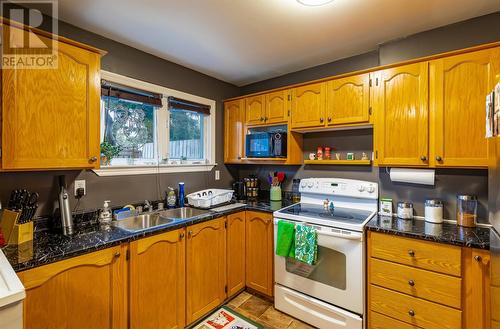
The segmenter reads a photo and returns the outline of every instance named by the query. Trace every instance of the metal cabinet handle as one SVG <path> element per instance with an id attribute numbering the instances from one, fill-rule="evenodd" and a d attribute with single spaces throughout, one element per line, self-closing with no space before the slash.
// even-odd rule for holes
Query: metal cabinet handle
<path id="1" fill-rule="evenodd" d="M 442 161 L 442 160 L 441 156 L 436 156 L 435 160 L 436 158 L 436 161 Z"/>
<path id="2" fill-rule="evenodd" d="M 115 258 L 119 258 L 121 255 L 121 253 L 120 252 L 116 252 L 114 255 Z"/>
<path id="3" fill-rule="evenodd" d="M 322 118 L 320 118 L 320 123 L 323 123 L 324 121 L 324 119 Z"/>
<path id="4" fill-rule="evenodd" d="M 410 286 L 414 286 L 415 284 L 414 280 L 409 280 L 408 283 Z"/>
<path id="5" fill-rule="evenodd" d="M 264 121 L 268 121 L 268 117 L 264 117 Z"/>
<path id="6" fill-rule="evenodd" d="M 474 258 L 477 262 L 481 262 L 482 261 L 482 257 L 479 255 L 475 255 Z"/>
<path id="7" fill-rule="evenodd" d="M 96 162 L 97 161 L 97 157 L 95 156 L 92 157 L 88 159 L 90 160 L 88 161 L 92 162 Z"/>
<path id="8" fill-rule="evenodd" d="M 415 257 L 415 252 L 412 250 L 408 250 L 408 255 L 411 257 Z"/>
<path id="9" fill-rule="evenodd" d="M 333 121 L 332 120 L 331 116 L 330 118 L 329 116 L 327 120 L 329 121 L 327 122 L 329 122 Z"/>
<path id="10" fill-rule="evenodd" d="M 188 238 L 191 238 L 192 236 L 193 231 L 192 233 L 192 231 L 188 231 Z"/>
<path id="11" fill-rule="evenodd" d="M 261 116 L 260 121 L 264 121 L 264 117 L 262 117 Z"/>
<path id="12" fill-rule="evenodd" d="M 427 157 L 423 155 L 423 156 L 420 157 L 421 161 L 426 161 L 427 159 Z"/>
<path id="13" fill-rule="evenodd" d="M 414 315 L 415 317 L 415 311 L 411 309 L 408 311 L 408 314 L 413 317 Z"/>
<path id="14" fill-rule="evenodd" d="M 180 239 L 181 241 L 184 237 L 185 235 L 183 231 L 181 234 L 180 232 Z"/>

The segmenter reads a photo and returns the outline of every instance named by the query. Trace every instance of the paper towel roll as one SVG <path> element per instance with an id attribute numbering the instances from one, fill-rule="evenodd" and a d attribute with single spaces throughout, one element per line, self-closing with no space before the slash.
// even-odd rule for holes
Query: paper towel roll
<path id="1" fill-rule="evenodd" d="M 390 177 L 391 181 L 396 182 L 401 182 L 417 184 L 430 185 L 434 185 L 435 177 L 435 170 L 423 169 L 394 168 L 390 169 Z"/>

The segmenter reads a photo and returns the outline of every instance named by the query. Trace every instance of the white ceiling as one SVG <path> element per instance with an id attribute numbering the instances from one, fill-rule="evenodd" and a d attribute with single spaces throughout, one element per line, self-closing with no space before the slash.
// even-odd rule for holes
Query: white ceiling
<path id="1" fill-rule="evenodd" d="M 59 0 L 59 18 L 64 21 L 209 75 L 240 86 L 372 50 L 379 44 L 393 39 L 500 10 L 500 1 L 496 0 L 336 0 L 322 7 L 306 7 L 293 0 L 87 0 Z"/>

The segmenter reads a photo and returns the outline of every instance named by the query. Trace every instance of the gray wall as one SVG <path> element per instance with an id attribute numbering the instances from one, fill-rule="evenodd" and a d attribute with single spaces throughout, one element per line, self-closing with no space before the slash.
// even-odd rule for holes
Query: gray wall
<path id="1" fill-rule="evenodd" d="M 500 12 L 491 14 L 428 31 L 379 45 L 378 50 L 267 80 L 255 83 L 242 87 L 242 94 L 256 92 L 348 72 L 435 54 L 500 40 Z M 479 200 L 479 217 L 481 222 L 487 222 L 488 184 L 487 170 L 466 170 L 444 169 L 436 171 L 436 185 L 428 187 L 409 184 L 391 183 L 385 168 L 349 166 L 253 166 L 245 165 L 232 168 L 240 178 L 255 172 L 264 182 L 269 171 L 285 171 L 287 175 L 287 182 L 284 187 L 289 191 L 292 178 L 319 177 L 333 177 L 357 179 L 378 182 L 380 197 L 392 197 L 394 206 L 400 199 L 413 201 L 417 215 L 423 215 L 423 203 L 426 198 L 441 198 L 445 203 L 445 217 L 454 218 L 456 204 L 455 197 L 456 193 L 468 193 L 477 195 Z M 368 129 L 347 131 L 304 134 L 304 158 L 318 146 L 332 146 L 342 152 L 354 151 L 358 154 L 365 150 L 372 150 L 372 133 Z M 264 189 L 269 188 L 263 184 Z"/>
<path id="2" fill-rule="evenodd" d="M 105 50 L 109 53 L 102 58 L 102 69 L 174 89 L 213 99 L 217 102 L 216 139 L 217 143 L 216 152 L 216 160 L 219 165 L 214 169 L 221 170 L 221 181 L 214 181 L 214 171 L 207 173 L 196 173 L 162 174 L 158 179 L 156 175 L 123 176 L 113 177 L 98 177 L 91 171 L 24 172 L 16 173 L 0 173 L 0 199 L 5 206 L 11 190 L 15 188 L 26 188 L 41 193 L 39 216 L 52 213 L 57 195 L 56 176 L 60 174 L 66 174 L 72 195 L 74 179 L 85 179 L 87 184 L 87 195 L 80 202 L 79 209 L 89 209 L 103 206 L 102 201 L 108 199 L 112 201 L 112 205 L 118 205 L 145 200 L 156 200 L 168 185 L 176 186 L 179 181 L 185 181 L 187 192 L 211 187 L 227 187 L 233 179 L 223 163 L 223 126 L 223 99 L 239 95 L 240 90 L 235 86 L 154 56 L 136 49 L 92 33 L 60 21 L 58 34 Z M 75 200 L 71 199 L 71 204 L 75 206 Z"/>

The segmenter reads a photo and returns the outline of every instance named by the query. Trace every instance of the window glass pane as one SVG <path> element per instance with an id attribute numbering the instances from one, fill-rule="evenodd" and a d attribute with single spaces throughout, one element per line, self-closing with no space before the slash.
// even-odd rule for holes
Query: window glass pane
<path id="1" fill-rule="evenodd" d="M 113 97 L 103 96 L 104 112 L 104 134 L 103 139 L 105 145 L 101 145 L 101 156 L 111 155 L 112 159 L 107 165 L 141 165 L 156 164 L 156 145 L 155 140 L 156 130 L 156 108 L 152 105 L 120 99 Z M 102 159 L 103 164 L 106 166 L 106 159 Z M 104 150 L 111 149 L 106 153 Z"/>
<path id="2" fill-rule="evenodd" d="M 204 115 L 200 113 L 189 111 L 172 109 L 170 113 L 169 150 L 170 159 L 200 160 L 204 159 L 204 133 L 203 129 L 204 125 Z"/>

